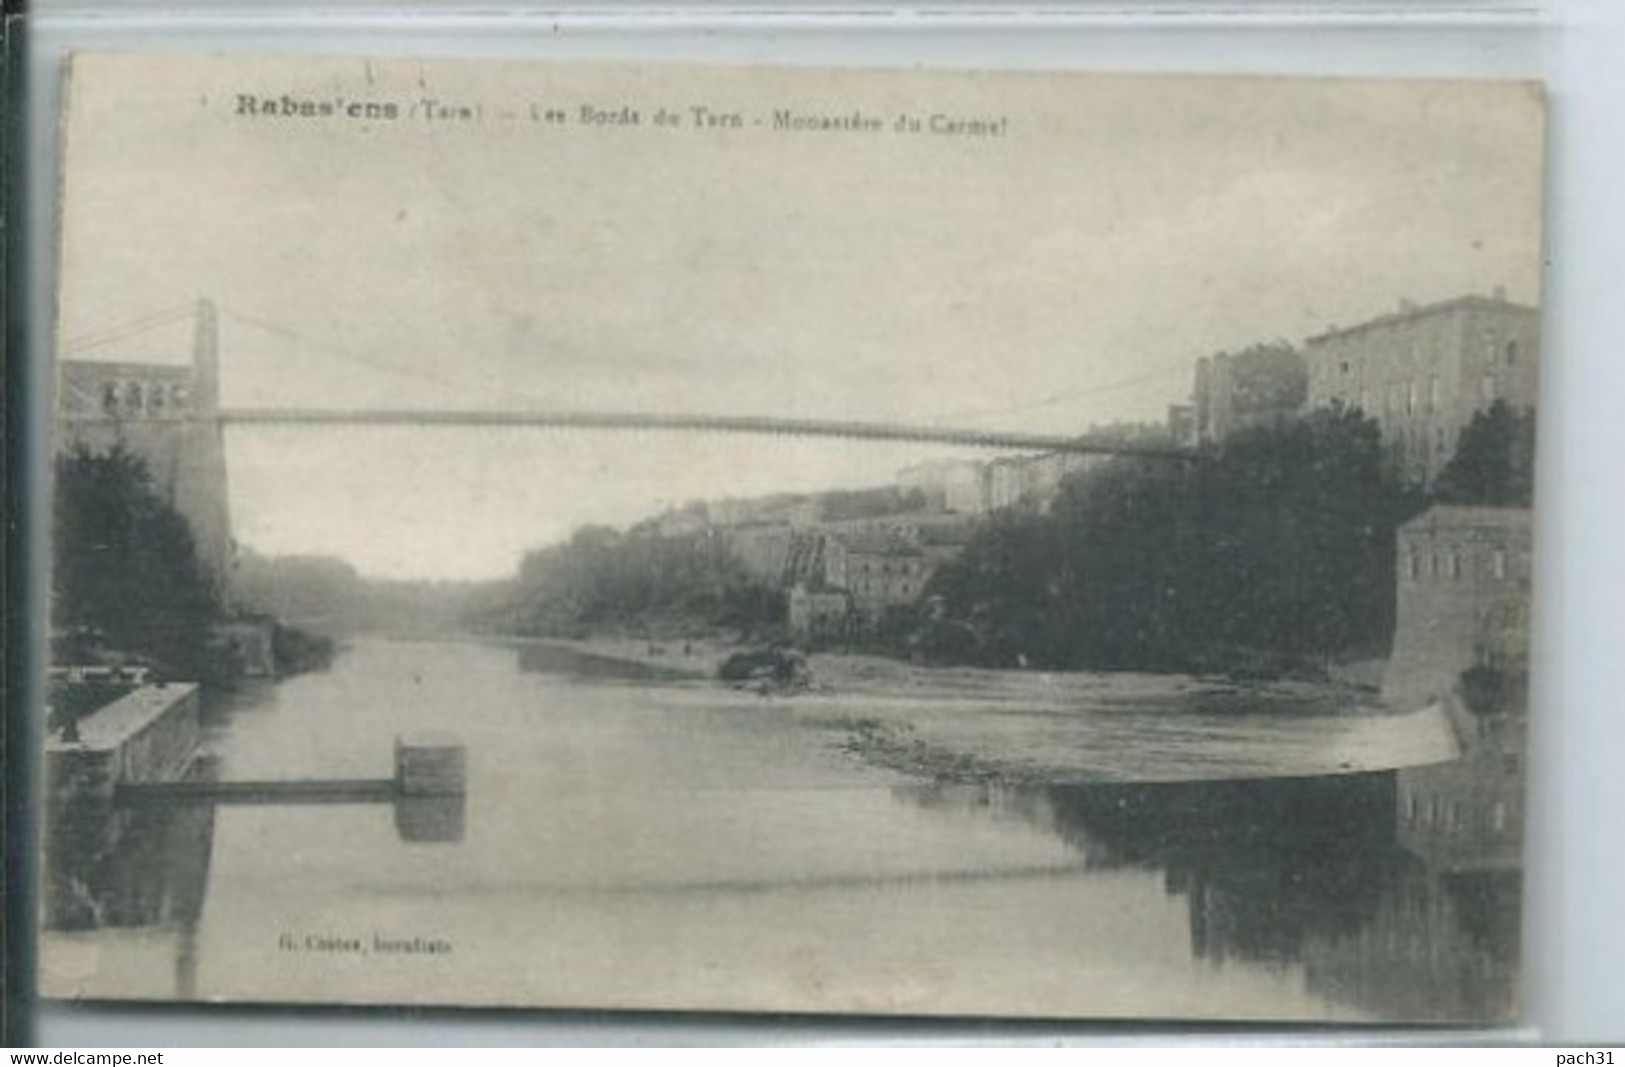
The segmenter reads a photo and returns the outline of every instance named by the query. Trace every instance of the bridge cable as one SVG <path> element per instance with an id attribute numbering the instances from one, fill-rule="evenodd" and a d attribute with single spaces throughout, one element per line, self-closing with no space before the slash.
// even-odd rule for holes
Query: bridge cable
<path id="1" fill-rule="evenodd" d="M 196 305 L 186 304 L 150 313 L 121 323 L 104 327 L 81 334 L 61 342 L 60 349 L 64 355 L 90 350 L 146 333 L 193 315 Z"/>

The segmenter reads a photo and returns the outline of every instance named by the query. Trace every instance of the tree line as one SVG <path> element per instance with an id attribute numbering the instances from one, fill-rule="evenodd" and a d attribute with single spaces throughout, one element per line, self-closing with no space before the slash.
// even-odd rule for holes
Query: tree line
<path id="1" fill-rule="evenodd" d="M 59 456 L 54 464 L 51 598 L 53 660 L 76 664 L 104 661 L 147 666 L 170 678 L 230 684 L 243 668 L 232 648 L 215 638 L 215 627 L 241 614 L 202 563 L 188 521 L 161 496 L 144 459 L 120 445 L 102 453 L 78 448 Z M 272 657 L 280 673 L 318 668 L 330 660 L 334 648 L 330 639 L 264 618 L 271 627 Z"/>
<path id="2" fill-rule="evenodd" d="M 1431 503 L 1527 505 L 1532 488 L 1533 418 L 1498 404 L 1474 419 L 1431 491 L 1400 479 L 1385 452 L 1377 424 L 1356 410 L 1319 410 L 1270 426 L 1239 431 L 1184 465 L 1123 457 L 1069 479 L 1048 513 L 1010 512 L 992 516 L 962 555 L 939 570 L 928 587 L 912 646 L 918 653 L 941 660 L 1070 669 L 1215 669 L 1272 673 L 1320 669 L 1332 660 L 1382 655 L 1391 641 L 1394 622 L 1395 530 Z"/>
<path id="3" fill-rule="evenodd" d="M 620 532 L 607 527 L 591 526 L 578 529 L 568 542 L 527 553 L 505 604 L 481 612 L 477 622 L 485 627 L 538 636 L 584 637 L 599 632 L 675 635 L 730 630 L 748 635 L 759 633 L 783 621 L 784 593 L 753 578 L 720 537 L 710 530 L 666 537 L 649 531 Z"/>
<path id="4" fill-rule="evenodd" d="M 962 555 L 937 570 L 918 603 L 891 609 L 867 626 L 848 626 L 839 639 L 845 647 L 953 663 L 1074 669 L 1212 670 L 1273 674 L 1322 670 L 1333 660 L 1383 656 L 1391 641 L 1394 622 L 1395 530 L 1431 503 L 1527 505 L 1532 483 L 1533 420 L 1498 403 L 1466 427 L 1455 456 L 1428 491 L 1399 477 L 1374 422 L 1356 410 L 1319 410 L 1234 433 L 1186 463 L 1125 456 L 1071 476 L 1048 511 L 1009 509 L 985 517 Z M 785 592 L 753 577 L 713 530 L 662 536 L 651 527 L 586 527 L 563 544 L 530 552 L 505 597 L 493 597 L 476 616 L 482 628 L 537 635 L 582 637 L 607 632 L 668 636 L 727 630 L 760 639 L 783 637 Z M 842 505 L 894 504 L 854 495 Z"/>
<path id="5" fill-rule="evenodd" d="M 222 594 L 201 565 L 187 521 L 157 493 L 144 460 L 119 446 L 104 454 L 78 449 L 59 457 L 55 463 L 52 577 L 52 625 L 59 642 L 69 643 L 68 659 L 82 655 L 81 648 L 98 646 L 130 654 L 180 678 L 201 678 L 215 669 L 209 653 L 209 628 L 225 616 Z"/>

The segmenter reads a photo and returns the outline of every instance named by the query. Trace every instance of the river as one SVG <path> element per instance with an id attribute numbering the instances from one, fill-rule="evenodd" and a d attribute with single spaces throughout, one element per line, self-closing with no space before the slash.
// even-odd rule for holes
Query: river
<path id="1" fill-rule="evenodd" d="M 990 775 L 923 775 L 863 750 L 860 706 L 836 714 L 696 682 L 599 676 L 498 643 L 358 641 L 326 671 L 243 692 L 209 714 L 204 740 L 222 780 L 389 777 L 394 737 L 419 731 L 455 734 L 467 747 L 469 797 L 443 843 L 407 840 L 391 805 L 226 806 L 154 812 L 110 881 L 118 900 L 99 929 L 48 932 L 41 947 L 51 992 L 116 998 L 997 1015 L 1040 1017 L 1433 1021 L 1501 1017 L 1515 1006 L 1518 871 L 1441 869 L 1397 844 L 1393 772 L 1301 779 L 1152 785 L 1011 783 Z M 1173 686 L 1161 708 L 1144 693 L 1110 722 L 1120 741 L 1125 715 L 1143 716 L 1161 746 L 1179 743 L 1158 713 L 1186 715 L 1191 745 L 1238 729 L 1233 716 L 1180 706 Z M 1278 746 L 1280 729 L 1260 722 L 1259 734 Z M 1089 711 L 1068 726 L 1087 738 Z"/>

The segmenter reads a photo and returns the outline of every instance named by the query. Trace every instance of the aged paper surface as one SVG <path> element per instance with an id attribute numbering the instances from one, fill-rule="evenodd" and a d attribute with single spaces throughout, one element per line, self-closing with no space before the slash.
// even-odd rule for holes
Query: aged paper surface
<path id="1" fill-rule="evenodd" d="M 1533 425 L 1538 358 L 1542 96 L 1532 85 L 538 64 L 180 55 L 76 55 L 67 85 L 56 394 L 55 545 L 40 984 L 51 997 L 1133 1018 L 1494 1022 L 1517 1017 Z"/>

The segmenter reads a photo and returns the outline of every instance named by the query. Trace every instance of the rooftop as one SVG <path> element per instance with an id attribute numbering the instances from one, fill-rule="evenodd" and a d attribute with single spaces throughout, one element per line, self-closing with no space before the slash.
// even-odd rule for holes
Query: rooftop
<path id="1" fill-rule="evenodd" d="M 179 379 L 190 377 L 193 373 L 193 367 L 188 363 L 165 362 L 99 361 L 64 359 L 59 362 L 63 375 L 70 377 L 102 379 L 117 376 L 158 376 Z"/>
<path id="2" fill-rule="evenodd" d="M 1533 512 L 1527 507 L 1499 507 L 1437 504 L 1402 525 L 1401 529 L 1442 528 L 1485 528 L 1529 530 Z"/>
<path id="3" fill-rule="evenodd" d="M 1306 339 L 1305 344 L 1310 345 L 1376 328 L 1427 318 L 1470 308 L 1503 310 L 1533 315 L 1539 314 L 1537 308 L 1510 301 L 1499 295 L 1489 296 L 1470 294 L 1430 304 L 1416 305 L 1406 303 L 1396 310 L 1353 326 L 1340 328 L 1333 327 Z"/>

